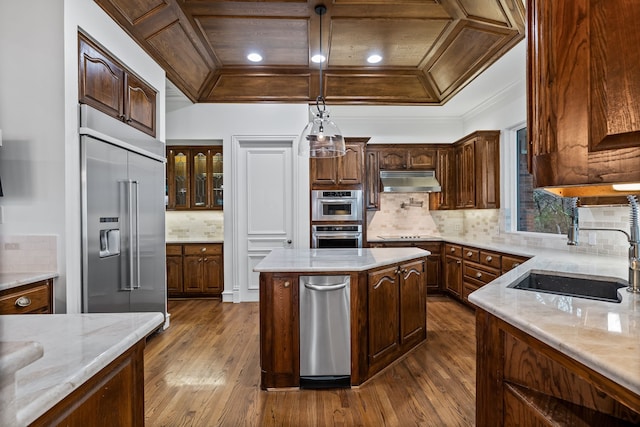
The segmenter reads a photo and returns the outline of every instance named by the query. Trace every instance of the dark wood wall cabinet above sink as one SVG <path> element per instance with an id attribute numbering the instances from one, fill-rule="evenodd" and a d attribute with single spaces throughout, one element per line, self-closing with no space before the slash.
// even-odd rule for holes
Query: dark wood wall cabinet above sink
<path id="1" fill-rule="evenodd" d="M 535 187 L 545 187 L 562 196 L 608 196 L 620 194 L 612 190 L 611 183 L 640 182 L 640 86 L 637 79 L 640 74 L 640 28 L 637 23 L 640 12 L 640 2 L 633 0 L 615 0 L 607 1 L 577 0 L 569 2 L 560 2 L 552 0 L 528 0 L 528 129 L 530 164 Z M 606 197 L 599 203 L 608 203 Z"/>

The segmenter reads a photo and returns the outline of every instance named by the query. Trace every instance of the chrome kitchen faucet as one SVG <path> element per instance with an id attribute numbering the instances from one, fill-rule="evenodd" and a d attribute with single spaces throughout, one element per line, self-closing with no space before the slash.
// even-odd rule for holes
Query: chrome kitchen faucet
<path id="1" fill-rule="evenodd" d="M 630 233 L 618 229 L 596 228 L 582 228 L 582 230 L 605 231 L 617 231 L 623 233 L 627 238 L 630 245 L 628 258 L 629 264 L 629 284 L 627 291 L 635 293 L 640 293 L 640 236 L 638 216 L 638 201 L 636 196 L 632 195 L 627 196 L 630 207 Z M 571 206 L 571 226 L 568 231 L 568 245 L 578 245 L 578 235 L 580 230 L 578 217 L 577 198 L 573 198 Z"/>

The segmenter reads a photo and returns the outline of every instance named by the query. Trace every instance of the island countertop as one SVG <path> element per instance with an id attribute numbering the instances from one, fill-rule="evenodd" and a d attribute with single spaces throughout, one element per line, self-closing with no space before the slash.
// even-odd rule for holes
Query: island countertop
<path id="1" fill-rule="evenodd" d="M 17 419 L 13 425 L 28 425 L 43 414 L 140 340 L 144 338 L 163 323 L 165 317 L 160 313 L 106 313 L 102 314 L 54 314 L 8 315 L 0 316 L 0 341 L 13 344 L 7 346 L 7 350 L 0 354 L 0 381 L 14 375 L 9 366 L 27 365 L 15 373 L 15 395 L 7 399 L 2 395 L 4 404 L 10 406 Z M 42 357 L 38 358 L 23 350 L 24 355 L 19 354 L 20 347 L 16 343 L 24 342 L 26 349 L 34 345 L 41 348 Z M 17 357 L 36 358 L 33 362 L 20 363 Z"/>
<path id="2" fill-rule="evenodd" d="M 350 272 L 364 271 L 391 264 L 428 256 L 431 252 L 408 246 L 407 248 L 377 248 L 331 249 L 292 249 L 286 248 L 273 250 L 253 268 L 255 272 Z"/>
<path id="3" fill-rule="evenodd" d="M 640 295 L 627 292 L 625 288 L 618 289 L 623 301 L 616 303 L 510 288 L 532 270 L 616 278 L 626 281 L 628 277 L 628 265 L 626 259 L 565 253 L 561 256 L 551 251 L 536 256 L 469 295 L 469 300 L 479 307 L 599 373 L 636 394 L 640 394 L 640 301 Z"/>

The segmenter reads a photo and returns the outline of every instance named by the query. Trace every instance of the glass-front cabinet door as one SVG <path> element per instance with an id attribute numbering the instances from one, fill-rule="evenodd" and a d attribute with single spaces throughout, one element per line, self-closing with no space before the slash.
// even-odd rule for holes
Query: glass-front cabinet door
<path id="1" fill-rule="evenodd" d="M 166 200 L 166 208 L 170 210 L 177 209 L 222 209 L 223 201 L 223 158 L 221 146 L 167 146 Z"/>
<path id="2" fill-rule="evenodd" d="M 188 155 L 189 151 L 181 147 L 167 147 L 167 159 L 166 190 L 165 200 L 167 209 L 185 209 L 190 206 L 189 177 L 189 172 Z"/>

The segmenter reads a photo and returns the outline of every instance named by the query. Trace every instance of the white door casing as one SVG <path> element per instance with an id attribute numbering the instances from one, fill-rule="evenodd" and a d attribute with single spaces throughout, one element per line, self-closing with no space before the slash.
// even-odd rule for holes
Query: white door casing
<path id="1" fill-rule="evenodd" d="M 299 224 L 301 215 L 309 212 L 299 208 L 300 204 L 299 195 L 301 190 L 308 192 L 308 177 L 301 189 L 299 174 L 299 159 L 297 155 L 296 137 L 292 136 L 232 136 L 234 189 L 233 218 L 233 288 L 233 302 L 259 301 L 259 274 L 252 270 L 273 248 L 292 247 L 300 240 Z"/>

